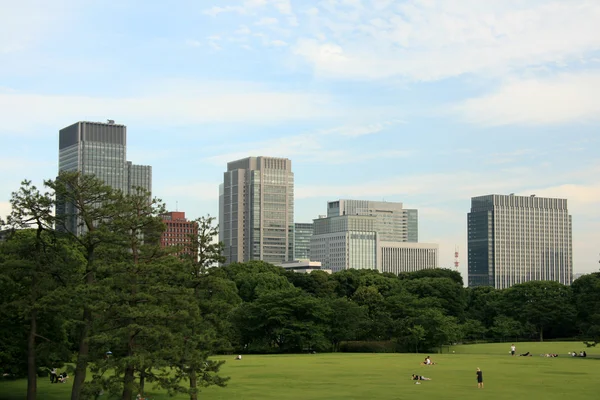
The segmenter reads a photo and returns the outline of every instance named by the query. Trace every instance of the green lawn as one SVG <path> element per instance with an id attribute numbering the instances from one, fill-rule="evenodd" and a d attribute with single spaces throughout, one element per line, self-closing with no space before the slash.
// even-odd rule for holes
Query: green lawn
<path id="1" fill-rule="evenodd" d="M 232 356 L 228 358 L 222 373 L 232 378 L 227 388 L 206 388 L 200 397 L 205 400 L 228 399 L 258 400 L 313 399 L 331 400 L 342 399 L 410 399 L 424 396 L 437 399 L 517 399 L 536 398 L 564 400 L 566 396 L 575 399 L 596 399 L 600 390 L 600 382 L 595 371 L 600 367 L 600 360 L 571 358 L 564 355 L 570 350 L 580 350 L 581 344 L 549 343 L 516 343 L 518 351 L 530 351 L 534 353 L 533 357 L 511 357 L 508 353 L 510 344 L 468 345 L 451 348 L 450 353 L 441 355 L 431 354 L 432 358 L 439 365 L 427 366 L 419 365 L 425 354 L 340 354 L 244 356 L 242 361 L 235 361 Z M 39 399 L 56 400 L 68 398 L 70 384 L 60 384 L 50 385 L 46 378 L 39 381 Z M 0 399 L 22 399 L 25 393 L 26 381 L 0 382 Z M 416 386 L 409 378 L 412 373 L 417 373 L 434 379 Z M 484 377 L 485 389 L 476 389 L 475 369 L 481 367 Z M 562 355 L 557 358 L 539 357 L 539 353 L 554 352 Z M 164 394 L 150 392 L 150 397 L 157 400 L 170 398 Z M 595 348 L 590 354 L 599 354 Z M 184 395 L 176 399 L 187 399 Z"/>

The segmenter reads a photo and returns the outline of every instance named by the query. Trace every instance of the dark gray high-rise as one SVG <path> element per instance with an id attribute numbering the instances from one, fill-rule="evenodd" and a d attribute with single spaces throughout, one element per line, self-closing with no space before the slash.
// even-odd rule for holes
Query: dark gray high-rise
<path id="1" fill-rule="evenodd" d="M 506 288 L 516 284 L 534 280 L 552 280 L 569 285 L 572 280 L 572 222 L 568 211 L 566 199 L 546 198 L 531 196 L 499 195 L 489 195 L 471 198 L 471 211 L 468 215 L 468 286 L 492 286 L 498 289 Z"/>
<path id="2" fill-rule="evenodd" d="M 124 193 L 131 193 L 132 189 L 140 186 L 151 193 L 152 187 L 152 170 L 151 166 L 134 165 L 126 159 L 126 126 L 112 123 L 88 122 L 82 121 L 59 130 L 59 171 L 78 171 L 84 174 L 94 175 L 113 188 L 120 190 Z M 69 222 L 67 227 L 70 231 L 80 233 L 81 228 L 75 218 Z M 68 204 L 61 209 L 57 209 L 57 213 L 63 213 L 72 214 Z"/>

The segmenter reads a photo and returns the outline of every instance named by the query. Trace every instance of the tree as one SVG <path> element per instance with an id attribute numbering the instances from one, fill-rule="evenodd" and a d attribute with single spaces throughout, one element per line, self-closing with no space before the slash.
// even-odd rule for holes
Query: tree
<path id="1" fill-rule="evenodd" d="M 544 338 L 544 332 L 573 320 L 575 319 L 575 309 L 573 305 L 571 288 L 554 281 L 532 281 L 521 284 L 515 285 L 505 291 L 503 298 L 503 307 L 506 311 L 507 315 L 516 319 L 523 323 L 529 322 L 535 327 L 541 342 Z"/>
<path id="2" fill-rule="evenodd" d="M 589 346 L 594 346 L 600 342 L 600 272 L 585 275 L 574 281 L 571 286 L 573 292 L 574 302 L 577 314 L 577 324 L 582 335 L 587 339 L 585 343 Z"/>
<path id="3" fill-rule="evenodd" d="M 183 284 L 193 291 L 194 300 L 199 308 L 199 314 L 190 316 L 185 325 L 186 332 L 185 343 L 180 352 L 179 361 L 176 365 L 180 376 L 189 379 L 189 387 L 190 400 L 197 400 L 199 388 L 214 385 L 224 386 L 228 378 L 222 378 L 218 374 L 222 362 L 216 362 L 207 358 L 216 349 L 227 346 L 225 337 L 232 338 L 231 327 L 228 320 L 228 315 L 240 301 L 234 285 L 221 278 L 216 274 L 210 274 L 210 268 L 224 262 L 223 251 L 223 244 L 217 240 L 218 236 L 218 227 L 214 224 L 215 218 L 209 216 L 197 218 L 194 222 L 195 229 L 190 238 L 190 245 L 186 252 Z"/>
<path id="4" fill-rule="evenodd" d="M 500 315 L 494 318 L 494 322 L 492 327 L 490 330 L 495 336 L 505 342 L 508 338 L 518 338 L 521 334 L 523 330 L 523 327 L 521 323 L 510 317 L 504 315 Z"/>
<path id="5" fill-rule="evenodd" d="M 19 190 L 13 193 L 10 201 L 12 210 L 6 223 L 14 229 L 22 229 L 13 234 L 3 246 L 2 273 L 2 286 L 13 293 L 3 307 L 8 311 L 12 308 L 15 312 L 14 316 L 19 319 L 26 315 L 24 322 L 28 327 L 27 340 L 27 399 L 35 399 L 37 395 L 37 377 L 39 345 L 38 338 L 53 343 L 53 350 L 45 352 L 47 357 L 61 348 L 67 337 L 61 337 L 63 323 L 58 312 L 61 307 L 60 296 L 55 295 L 68 280 L 67 275 L 74 272 L 74 263 L 67 251 L 63 251 L 64 241 L 57 240 L 51 229 L 53 224 L 53 201 L 51 193 L 42 193 L 29 181 L 23 181 Z M 45 329 L 48 333 L 40 331 Z"/>
<path id="6" fill-rule="evenodd" d="M 403 280 L 407 280 L 427 278 L 449 278 L 457 284 L 462 287 L 464 284 L 462 276 L 459 272 L 454 270 L 442 268 L 436 268 L 434 269 L 424 269 L 412 272 L 404 273 L 399 274 L 399 278 Z"/>
<path id="7" fill-rule="evenodd" d="M 97 253 L 103 246 L 111 244 L 115 238 L 110 224 L 115 213 L 114 202 L 116 194 L 112 188 L 99 179 L 91 175 L 85 175 L 78 172 L 69 172 L 61 171 L 56 180 L 49 180 L 44 182 L 45 186 L 53 190 L 56 197 L 57 210 L 61 210 L 55 221 L 56 229 L 67 235 L 78 244 L 80 252 L 84 259 L 85 270 L 80 274 L 81 280 L 74 290 L 76 294 L 77 306 L 81 309 L 82 315 L 79 325 L 77 358 L 71 395 L 71 400 L 80 400 L 86 377 L 90 353 L 89 339 L 94 321 L 94 313 L 102 310 L 94 306 L 100 303 L 104 296 L 103 291 L 104 287 L 96 281 L 97 265 Z"/>
<path id="8" fill-rule="evenodd" d="M 419 353 L 419 344 L 424 340 L 426 336 L 426 332 L 424 327 L 421 325 L 413 325 L 415 326 L 409 328 L 409 332 L 408 341 L 412 343 L 414 343 L 415 349 L 415 353 Z"/>
<path id="9" fill-rule="evenodd" d="M 438 278 L 425 277 L 425 278 L 414 279 L 408 280 L 403 282 L 403 286 L 411 293 L 421 298 L 436 298 L 447 314 L 461 319 L 464 317 L 464 313 L 466 306 L 466 294 L 464 288 L 454 280 L 446 277 Z"/>
<path id="10" fill-rule="evenodd" d="M 359 328 L 365 325 L 367 320 L 367 309 L 344 297 L 332 299 L 329 305 L 331 310 L 328 325 L 329 327 L 327 335 L 332 344 L 333 352 L 339 351 L 339 346 L 342 341 L 354 340 L 357 336 Z"/>
<path id="11" fill-rule="evenodd" d="M 302 351 L 308 349 L 320 350 L 329 348 L 327 339 L 327 333 L 330 309 L 323 299 L 316 298 L 305 293 L 298 289 L 294 288 L 286 290 L 280 290 L 263 294 L 253 302 L 244 304 L 236 310 L 234 318 L 239 332 L 242 346 L 252 349 L 252 347 L 266 349 L 274 348 L 284 352 Z"/>

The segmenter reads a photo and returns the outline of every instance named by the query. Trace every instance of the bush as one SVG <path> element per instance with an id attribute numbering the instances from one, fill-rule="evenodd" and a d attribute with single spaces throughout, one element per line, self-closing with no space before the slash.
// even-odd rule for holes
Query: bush
<path id="1" fill-rule="evenodd" d="M 339 352 L 362 353 L 395 353 L 400 351 L 399 347 L 397 343 L 393 341 L 348 341 L 344 342 L 341 342 L 339 348 Z"/>

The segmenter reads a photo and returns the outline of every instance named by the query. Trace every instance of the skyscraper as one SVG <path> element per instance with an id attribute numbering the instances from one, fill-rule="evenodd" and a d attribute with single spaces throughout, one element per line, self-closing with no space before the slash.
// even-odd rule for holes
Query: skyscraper
<path id="1" fill-rule="evenodd" d="M 310 243 L 314 228 L 312 223 L 294 223 L 294 249 L 293 260 L 305 260 L 310 259 Z"/>
<path id="2" fill-rule="evenodd" d="M 261 157 L 250 157 L 228 163 L 223 182 L 219 189 L 219 239 L 224 243 L 224 255 L 227 259 L 226 263 L 243 262 L 250 260 L 262 260 L 275 264 L 293 259 L 294 202 L 294 178 L 291 167 L 291 160 L 283 158 Z"/>
<path id="3" fill-rule="evenodd" d="M 314 232 L 311 239 L 310 256 L 311 260 L 321 262 L 324 267 L 336 272 L 347 269 L 376 269 L 382 272 L 398 273 L 438 267 L 438 245 L 418 243 L 418 210 L 403 209 L 403 203 L 360 200 L 336 200 L 327 203 L 327 215 L 314 220 Z"/>
<path id="4" fill-rule="evenodd" d="M 532 196 L 518 196 L 512 195 L 490 195 L 471 198 L 471 211 L 468 215 L 468 286 L 491 286 L 501 289 L 532 280 L 551 280 L 570 285 L 572 278 L 572 224 L 565 199 L 543 198 Z"/>
<path id="5" fill-rule="evenodd" d="M 126 126 L 109 121 L 108 123 L 92 122 L 78 122 L 59 131 L 59 171 L 78 171 L 84 174 L 91 174 L 102 180 L 108 185 L 125 193 L 130 193 L 134 187 L 142 187 L 151 193 L 152 187 L 152 171 L 151 166 L 134 165 L 126 160 Z M 76 217 L 68 222 L 67 229 L 76 233 L 78 223 Z M 65 203 L 64 208 L 58 209 L 57 213 L 73 214 L 69 205 Z"/>
<path id="6" fill-rule="evenodd" d="M 415 209 L 404 209 L 402 202 L 392 202 L 361 200 L 348 200 L 342 199 L 328 202 L 327 209 L 327 216 L 332 217 L 346 215 L 351 215 L 372 216 L 376 217 L 374 229 L 379 233 L 380 240 L 395 242 L 418 242 L 418 211 Z"/>

